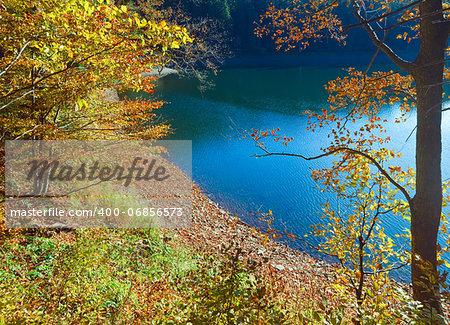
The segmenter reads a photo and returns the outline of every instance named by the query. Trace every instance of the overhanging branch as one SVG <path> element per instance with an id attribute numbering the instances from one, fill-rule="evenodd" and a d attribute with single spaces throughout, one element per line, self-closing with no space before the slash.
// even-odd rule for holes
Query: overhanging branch
<path id="1" fill-rule="evenodd" d="M 342 33 L 344 33 L 351 29 L 356 27 L 363 26 L 366 24 L 369 24 L 373 22 L 377 22 L 383 19 L 403 11 L 418 4 L 424 0 L 419 0 L 412 3 L 397 9 L 393 11 L 388 12 L 384 14 L 368 20 L 366 20 L 357 24 L 349 25 L 346 26 Z"/>
<path id="2" fill-rule="evenodd" d="M 270 152 L 266 149 L 260 146 L 257 146 L 262 149 L 266 153 L 261 155 L 255 154 L 256 157 L 279 156 L 286 156 L 297 157 L 301 158 L 305 160 L 314 160 L 335 154 L 341 152 L 345 151 L 352 154 L 361 156 L 365 158 L 379 170 L 383 176 L 385 176 L 388 181 L 399 190 L 400 190 L 405 197 L 409 204 L 411 205 L 412 199 L 406 189 L 393 179 L 385 169 L 379 164 L 377 160 L 368 154 L 358 150 L 346 147 L 340 147 L 320 155 L 311 157 L 307 157 L 300 154 Z"/>
<path id="3" fill-rule="evenodd" d="M 387 44 L 380 40 L 380 39 L 374 30 L 371 26 L 368 20 L 367 20 L 361 16 L 360 7 L 355 3 L 354 3 L 357 8 L 353 13 L 362 26 L 363 26 L 374 45 L 386 54 L 390 60 L 402 69 L 406 71 L 411 72 L 414 64 L 403 59 L 394 52 Z"/>

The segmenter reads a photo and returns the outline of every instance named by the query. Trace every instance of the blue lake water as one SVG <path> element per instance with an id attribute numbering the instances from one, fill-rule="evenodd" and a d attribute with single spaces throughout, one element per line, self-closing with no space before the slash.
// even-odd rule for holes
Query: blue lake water
<path id="1" fill-rule="evenodd" d="M 216 75 L 210 74 L 208 79 L 215 87 L 199 91 L 199 82 L 193 79 L 170 76 L 160 80 L 157 94 L 169 103 L 162 108 L 161 115 L 174 127 L 174 134 L 169 138 L 192 140 L 193 158 L 193 179 L 212 199 L 250 224 L 258 224 L 251 212 L 273 210 L 275 227 L 301 236 L 310 232 L 310 225 L 320 222 L 320 204 L 326 200 L 335 201 L 335 196 L 319 191 L 310 175 L 311 170 L 331 165 L 331 157 L 307 162 L 299 158 L 279 157 L 254 158 L 254 153 L 260 153 L 251 140 L 238 140 L 242 135 L 240 130 L 281 128 L 280 134 L 295 137 L 287 148 L 271 141 L 273 150 L 298 153 L 308 156 L 320 154 L 320 148 L 327 145 L 330 128 L 324 128 L 314 133 L 306 131 L 307 119 L 303 112 L 308 109 L 319 109 L 327 106 L 327 94 L 323 86 L 330 80 L 345 73 L 341 67 L 311 66 L 276 68 L 240 68 L 226 69 Z M 402 152 L 399 164 L 404 167 L 414 166 L 415 135 L 406 140 L 415 127 L 415 115 L 411 113 L 408 122 L 400 125 L 394 123 L 394 118 L 400 115 L 398 107 L 386 107 L 381 115 L 393 123 L 389 131 L 393 139 L 389 146 Z M 450 177 L 450 131 L 450 112 L 443 120 L 443 173 L 444 179 Z M 398 217 L 384 216 L 383 224 L 389 236 L 399 233 L 409 224 Z M 299 249 L 308 250 L 300 242 L 289 243 Z"/>

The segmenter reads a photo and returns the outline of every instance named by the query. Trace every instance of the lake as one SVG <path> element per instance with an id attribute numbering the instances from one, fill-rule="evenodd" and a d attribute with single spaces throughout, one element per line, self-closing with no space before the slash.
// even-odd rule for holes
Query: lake
<path id="1" fill-rule="evenodd" d="M 331 158 L 308 161 L 291 157 L 275 157 L 255 158 L 254 153 L 261 153 L 250 139 L 240 140 L 243 130 L 280 128 L 280 135 L 285 134 L 294 138 L 287 148 L 270 140 L 272 150 L 313 156 L 321 153 L 320 148 L 327 145 L 330 128 L 324 128 L 314 133 L 306 131 L 307 119 L 303 112 L 308 109 L 319 109 L 327 106 L 327 94 L 324 88 L 326 82 L 344 74 L 342 67 L 321 65 L 310 66 L 235 68 L 225 69 L 217 74 L 209 73 L 208 82 L 214 84 L 208 89 L 199 89 L 199 80 L 169 76 L 159 81 L 157 95 L 169 103 L 162 108 L 162 117 L 174 127 L 174 134 L 169 138 L 192 140 L 193 158 L 193 179 L 209 197 L 248 223 L 258 225 L 257 218 L 250 213 L 273 211 L 275 228 L 301 236 L 309 232 L 311 225 L 320 222 L 320 204 L 326 200 L 335 201 L 334 195 L 320 192 L 310 176 L 311 170 L 330 166 Z M 389 131 L 392 135 L 391 148 L 402 151 L 402 157 L 397 162 L 404 167 L 414 166 L 415 135 L 406 140 L 415 127 L 415 115 L 411 113 L 408 122 L 398 125 L 392 121 L 400 115 L 398 107 L 385 107 L 381 115 L 393 123 Z M 443 150 L 443 179 L 450 177 L 449 160 L 449 137 L 450 113 L 443 120 L 444 137 Z M 392 236 L 401 232 L 409 224 L 401 218 L 385 215 L 382 221 L 387 233 Z M 300 242 L 294 242 L 289 244 L 303 250 L 308 250 Z"/>

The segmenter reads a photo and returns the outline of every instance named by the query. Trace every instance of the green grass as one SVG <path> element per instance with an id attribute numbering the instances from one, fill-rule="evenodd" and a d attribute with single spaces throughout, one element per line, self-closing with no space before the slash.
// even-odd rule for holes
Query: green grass
<path id="1" fill-rule="evenodd" d="M 162 293 L 196 264 L 185 250 L 170 248 L 160 237 L 160 233 L 155 230 L 87 230 L 71 233 L 52 234 L 48 237 L 44 236 L 25 236 L 19 240 L 15 238 L 4 239 L 0 247 L 0 323 L 86 323 L 113 322 L 117 320 L 132 322 L 143 315 L 139 312 L 142 306 L 142 299 L 158 291 L 150 292 L 147 288 L 155 288 L 156 283 Z M 154 304 L 163 303 L 163 300 L 150 302 Z"/>
<path id="2" fill-rule="evenodd" d="M 32 235 L 17 234 L 4 237 L 0 245 L 0 324 L 200 324 L 268 324 L 282 324 L 285 314 L 276 303 L 277 291 L 269 286 L 255 268 L 248 265 L 237 246 L 229 245 L 228 251 L 218 254 L 205 251 L 197 247 L 184 247 L 161 231 L 145 229 L 136 230 L 86 229 L 65 233 L 39 229 Z"/>

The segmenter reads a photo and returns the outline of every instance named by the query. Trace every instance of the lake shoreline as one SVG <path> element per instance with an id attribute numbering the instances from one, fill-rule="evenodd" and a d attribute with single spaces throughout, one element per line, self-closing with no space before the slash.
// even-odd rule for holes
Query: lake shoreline
<path id="1" fill-rule="evenodd" d="M 229 247 L 232 242 L 242 248 L 243 257 L 264 265 L 269 269 L 271 274 L 282 286 L 288 292 L 303 298 L 306 291 L 315 298 L 322 297 L 332 300 L 338 299 L 332 285 L 337 279 L 341 266 L 314 257 L 305 252 L 287 246 L 268 237 L 264 237 L 258 229 L 242 221 L 238 217 L 211 200 L 193 181 L 192 221 L 190 227 L 174 229 L 176 239 L 172 244 L 181 245 L 189 250 L 197 252 L 207 252 L 220 255 L 223 248 Z M 392 279 L 399 287 L 412 294 L 412 288 L 410 283 L 406 283 Z M 450 315 L 450 306 L 444 303 L 443 305 L 446 315 Z"/>
<path id="2" fill-rule="evenodd" d="M 313 257 L 308 254 L 287 246 L 263 235 L 258 229 L 247 224 L 231 213 L 207 197 L 198 186 L 193 183 L 192 223 L 190 227 L 176 229 L 177 241 L 189 248 L 198 248 L 219 253 L 221 248 L 226 247 L 232 242 L 239 242 L 245 256 L 255 261 L 262 261 L 267 264 L 272 271 L 291 284 L 297 285 L 314 281 L 330 282 L 333 277 L 333 271 L 341 266 L 331 264 Z"/>

